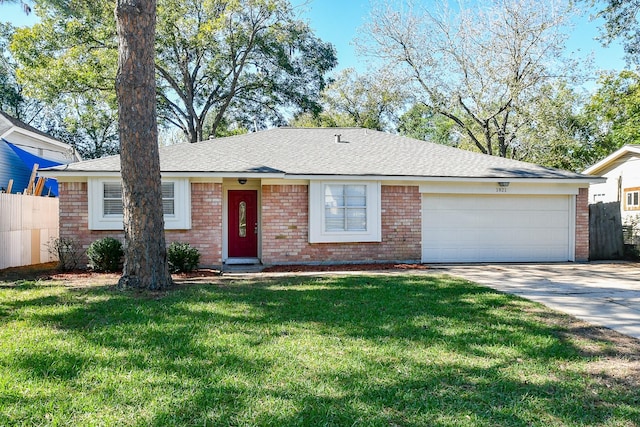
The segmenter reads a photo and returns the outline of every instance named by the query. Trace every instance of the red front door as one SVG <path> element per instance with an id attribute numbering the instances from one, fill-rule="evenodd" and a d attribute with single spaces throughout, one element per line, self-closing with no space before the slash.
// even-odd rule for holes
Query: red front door
<path id="1" fill-rule="evenodd" d="M 258 237 L 257 206 L 257 190 L 230 190 L 228 193 L 228 256 L 232 258 L 257 258 L 258 253 L 257 248 Z"/>

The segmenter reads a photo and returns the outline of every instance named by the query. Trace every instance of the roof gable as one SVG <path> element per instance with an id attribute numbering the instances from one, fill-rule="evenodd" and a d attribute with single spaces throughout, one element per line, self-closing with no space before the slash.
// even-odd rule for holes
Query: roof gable
<path id="1" fill-rule="evenodd" d="M 640 158 L 640 145 L 626 145 L 603 159 L 585 170 L 583 173 L 589 175 L 602 175 L 613 169 L 626 161 L 630 158 Z"/>
<path id="2" fill-rule="evenodd" d="M 56 141 L 62 144 L 65 144 L 61 141 L 60 141 L 48 134 L 23 122 L 22 121 L 0 111 L 0 116 L 13 127 L 28 131 L 39 135 L 48 139 Z"/>
<path id="3" fill-rule="evenodd" d="M 39 143 L 46 144 L 60 151 L 74 151 L 72 146 L 61 141 L 44 132 L 21 121 L 5 113 L 0 111 L 0 121 L 4 123 L 4 125 L 0 125 L 0 138 L 4 138 L 10 141 L 12 140 L 11 134 L 17 133 L 33 138 L 39 142 Z M 75 158 L 77 160 L 82 160 L 76 153 Z"/>

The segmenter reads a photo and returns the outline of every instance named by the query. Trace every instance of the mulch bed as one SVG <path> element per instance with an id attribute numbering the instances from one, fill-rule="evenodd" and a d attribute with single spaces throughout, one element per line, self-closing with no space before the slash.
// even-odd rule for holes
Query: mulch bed
<path id="1" fill-rule="evenodd" d="M 262 270 L 264 272 L 273 272 L 277 273 L 286 272 L 320 272 L 343 271 L 357 271 L 380 270 L 427 270 L 429 267 L 423 264 L 402 264 L 386 263 L 382 264 L 378 263 L 370 263 L 368 264 L 357 264 L 305 265 L 280 265 L 267 267 Z"/>
<path id="2" fill-rule="evenodd" d="M 14 282 L 25 280 L 61 281 L 70 284 L 96 284 L 100 285 L 117 283 L 121 273 L 101 273 L 88 270 L 58 271 L 56 262 L 31 266 L 16 267 L 0 270 L 0 281 Z M 348 271 L 352 272 L 363 271 L 390 271 L 429 270 L 428 266 L 424 264 L 390 263 L 368 263 L 366 264 L 333 264 L 311 265 L 281 265 L 265 267 L 261 272 L 270 273 L 290 273 L 337 272 Z M 192 272 L 173 274 L 174 280 L 204 279 L 220 277 L 220 270 L 207 268 L 202 268 Z"/>

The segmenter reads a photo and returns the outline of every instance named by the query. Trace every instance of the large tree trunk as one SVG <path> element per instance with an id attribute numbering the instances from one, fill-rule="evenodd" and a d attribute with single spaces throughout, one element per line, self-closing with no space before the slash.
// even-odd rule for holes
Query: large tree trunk
<path id="1" fill-rule="evenodd" d="M 117 0 L 115 11 L 118 35 L 118 69 L 116 79 L 116 88 L 119 116 L 119 131 L 121 146 L 121 170 L 123 190 L 125 245 L 125 260 L 123 274 L 119 282 L 119 288 L 140 288 L 152 290 L 163 289 L 172 284 L 167 262 L 164 229 L 156 111 L 154 55 L 156 8 L 156 0 Z"/>

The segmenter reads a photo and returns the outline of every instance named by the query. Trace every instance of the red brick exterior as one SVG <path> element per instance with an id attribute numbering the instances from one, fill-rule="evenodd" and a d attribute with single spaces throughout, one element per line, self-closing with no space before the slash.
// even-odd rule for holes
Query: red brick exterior
<path id="1" fill-rule="evenodd" d="M 267 264 L 323 262 L 375 262 L 401 260 L 419 261 L 421 257 L 421 197 L 417 186 L 382 186 L 381 194 L 382 242 L 368 243 L 323 243 L 309 244 L 308 239 L 309 227 L 308 212 L 309 198 L 307 185 L 264 185 L 262 189 L 262 262 Z"/>
<path id="2" fill-rule="evenodd" d="M 187 242 L 201 251 L 201 265 L 222 265 L 222 185 L 211 183 L 191 183 L 191 196 L 192 228 L 188 230 L 167 230 L 165 234 L 167 245 L 174 241 Z M 85 251 L 92 242 L 98 239 L 109 236 L 124 240 L 123 232 L 112 230 L 88 230 L 88 206 L 87 183 L 73 182 L 62 182 L 59 189 L 60 197 L 60 238 L 73 238 L 78 243 L 81 250 Z M 81 262 L 86 263 L 86 258 Z"/>
<path id="3" fill-rule="evenodd" d="M 64 238 L 73 239 L 79 245 L 79 249 L 84 253 L 92 242 L 103 237 L 114 237 L 123 242 L 124 236 L 122 231 L 111 230 L 107 231 L 99 230 L 88 230 L 88 195 L 86 182 L 61 182 L 59 185 L 59 194 L 60 230 L 59 237 Z M 81 265 L 86 265 L 87 261 L 86 256 L 82 256 Z"/>
<path id="4" fill-rule="evenodd" d="M 222 266 L 222 183 L 191 183 L 191 230 L 169 230 L 165 232 L 167 245 L 174 241 L 187 242 L 199 250 L 201 255 L 200 264 L 207 266 Z"/>
<path id="5" fill-rule="evenodd" d="M 575 257 L 575 261 L 581 262 L 588 261 L 589 257 L 589 217 L 588 194 L 588 188 L 580 188 L 579 193 L 576 198 L 576 226 Z"/>
<path id="6" fill-rule="evenodd" d="M 262 187 L 261 246 L 261 260 L 265 264 L 345 262 L 419 261 L 421 257 L 421 196 L 417 186 L 381 186 L 381 201 L 382 241 L 371 243 L 320 243 L 312 244 L 308 243 L 309 223 L 308 215 L 309 197 L 307 185 L 266 185 Z M 167 245 L 174 241 L 188 242 L 201 251 L 201 265 L 218 266 L 222 265 L 222 183 L 191 183 L 191 202 L 192 226 L 190 230 L 166 230 Z M 94 240 L 108 236 L 123 240 L 123 233 L 118 231 L 88 230 L 88 208 L 87 183 L 61 182 L 60 187 L 60 238 L 74 238 L 84 252 Z M 589 256 L 588 189 L 582 188 L 576 198 L 576 230 L 575 261 L 587 261 Z"/>

